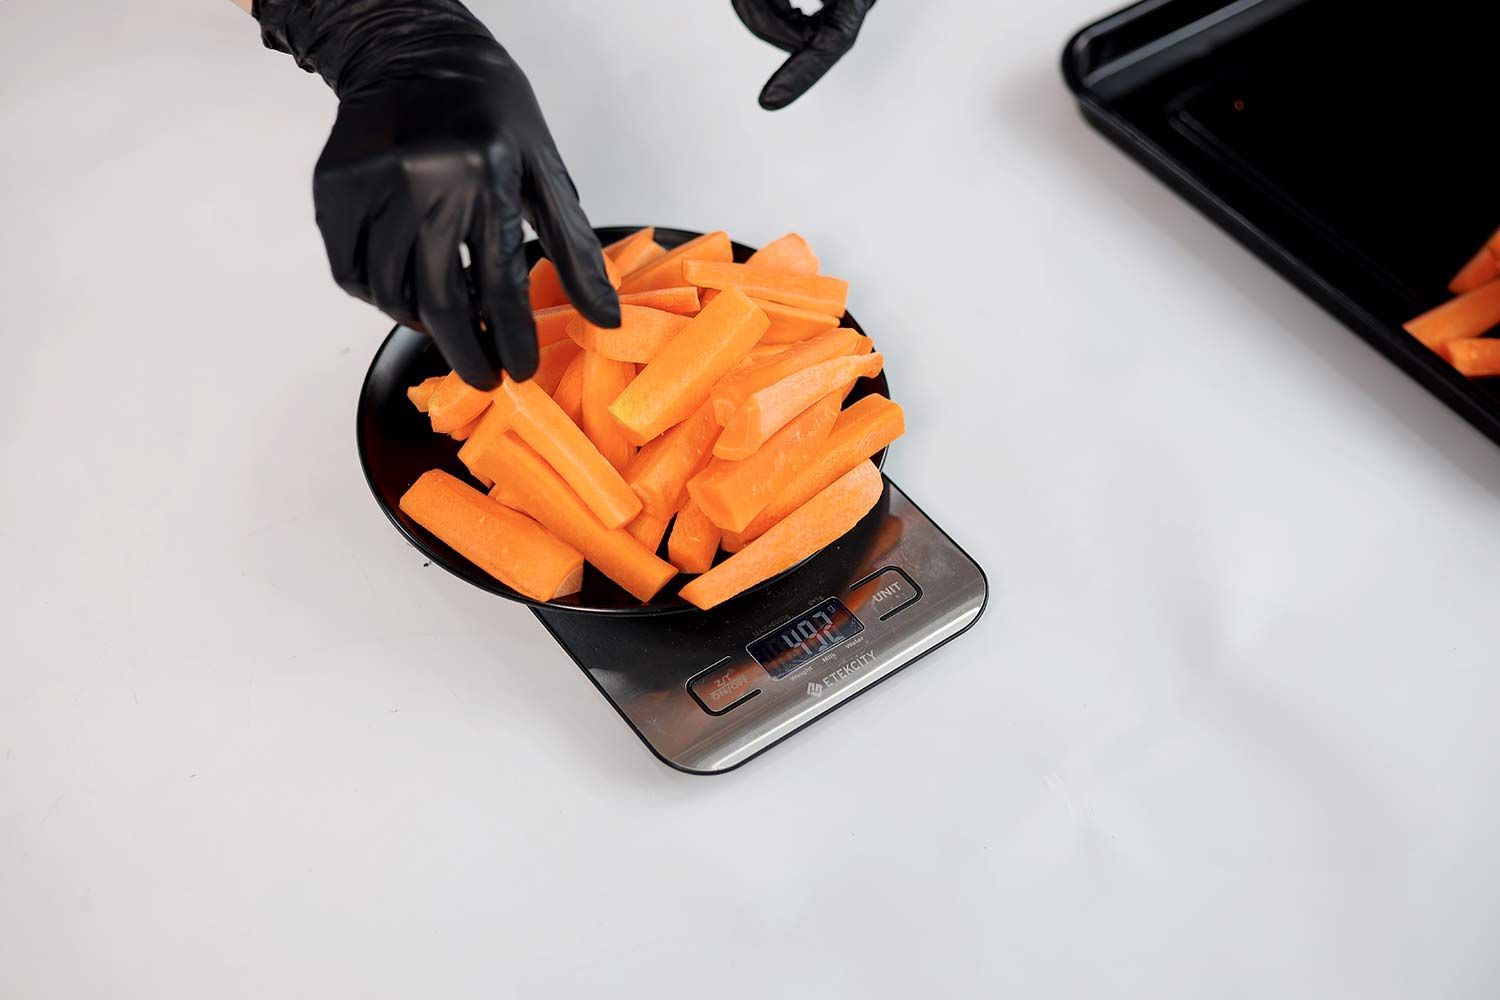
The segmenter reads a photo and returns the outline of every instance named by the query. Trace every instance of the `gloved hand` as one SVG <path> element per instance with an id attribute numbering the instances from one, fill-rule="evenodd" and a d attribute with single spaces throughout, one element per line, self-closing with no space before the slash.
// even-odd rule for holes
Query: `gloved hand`
<path id="1" fill-rule="evenodd" d="M 347 292 L 374 304 L 398 322 L 429 332 L 454 370 L 475 388 L 494 388 L 502 369 L 518 379 L 528 378 L 538 366 L 538 349 L 529 302 L 522 219 L 534 226 L 572 301 L 589 321 L 604 327 L 619 326 L 619 303 L 604 270 L 600 249 L 526 77 L 480 22 L 458 0 L 258 0 L 254 10 L 267 46 L 293 54 L 302 68 L 320 73 L 341 100 L 335 124 L 313 174 L 316 213 L 335 279 Z M 465 244 L 473 261 L 466 271 L 460 247 Z"/>
<path id="2" fill-rule="evenodd" d="M 777 110 L 792 103 L 820 79 L 854 44 L 865 17 L 876 0 L 826 0 L 820 10 L 810 16 L 793 7 L 790 0 L 732 0 L 733 7 L 741 20 L 757 37 L 792 54 L 769 79 L 760 95 L 760 105 L 767 110 Z"/>

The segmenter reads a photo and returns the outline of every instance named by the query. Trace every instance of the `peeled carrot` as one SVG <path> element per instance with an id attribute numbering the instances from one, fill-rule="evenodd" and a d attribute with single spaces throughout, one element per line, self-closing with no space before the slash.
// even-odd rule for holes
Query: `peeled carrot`
<path id="1" fill-rule="evenodd" d="M 734 258 L 731 243 L 725 231 L 716 231 L 696 238 L 673 249 L 624 275 L 619 288 L 624 293 L 694 284 L 684 279 L 683 262 L 693 260 L 730 261 Z"/>
<path id="2" fill-rule="evenodd" d="M 1500 280 L 1496 280 L 1451 300 L 1406 323 L 1405 329 L 1428 347 L 1435 350 L 1448 341 L 1475 338 L 1483 334 L 1500 323 Z"/>
<path id="3" fill-rule="evenodd" d="M 483 413 L 478 425 L 465 441 L 457 456 L 476 478 L 487 476 L 482 470 L 488 466 L 490 454 L 500 438 L 511 430 L 515 407 L 512 397 L 504 393 L 495 393 L 493 404 Z"/>
<path id="4" fill-rule="evenodd" d="M 408 397 L 418 411 L 424 413 L 428 412 L 430 401 L 436 389 L 444 381 L 444 376 L 433 376 L 416 385 L 407 388 Z"/>
<path id="5" fill-rule="evenodd" d="M 1493 280 L 1500 278 L 1500 229 L 1491 238 L 1460 271 L 1450 283 L 1449 290 L 1457 294 L 1470 292 Z"/>
<path id="6" fill-rule="evenodd" d="M 720 431 L 710 402 L 705 401 L 691 416 L 642 448 L 637 454 L 626 473 L 627 482 L 641 500 L 646 511 L 658 516 L 671 516 L 688 480 L 700 470 L 711 456 L 711 449 Z"/>
<path id="7" fill-rule="evenodd" d="M 481 415 L 491 402 L 491 394 L 474 388 L 465 383 L 455 372 L 450 372 L 440 383 L 430 397 L 428 405 L 428 415 L 435 433 L 451 433 L 465 426 Z"/>
<path id="8" fill-rule="evenodd" d="M 701 574 L 709 569 L 718 550 L 722 531 L 695 503 L 690 501 L 677 515 L 673 523 L 668 543 L 668 560 L 682 573 Z"/>
<path id="9" fill-rule="evenodd" d="M 660 518 L 643 511 L 624 529 L 648 550 L 654 554 L 659 550 L 662 540 L 666 535 L 669 519 Z"/>
<path id="10" fill-rule="evenodd" d="M 599 451 L 585 434 L 535 382 L 516 382 L 507 380 L 500 389 L 516 407 L 511 419 L 512 430 L 554 468 L 605 526 L 612 528 L 626 525 L 642 510 L 642 504 L 613 465 Z M 588 389 L 589 362 L 585 359 L 585 396 Z"/>
<path id="11" fill-rule="evenodd" d="M 613 261 L 621 275 L 627 274 L 659 256 L 663 255 L 666 251 L 654 241 L 655 227 L 645 227 L 603 248 L 605 255 Z"/>
<path id="12" fill-rule="evenodd" d="M 598 353 L 611 360 L 644 364 L 650 362 L 664 345 L 680 333 L 692 321 L 689 317 L 656 309 L 621 304 L 621 326 L 612 329 L 597 327 L 579 315 L 567 326 L 568 335 L 586 351 Z"/>
<path id="13" fill-rule="evenodd" d="M 466 441 L 475 431 L 480 424 L 483 418 L 483 413 L 462 427 L 450 433 L 450 437 L 461 442 Z"/>
<path id="14" fill-rule="evenodd" d="M 700 291 L 696 286 L 682 286 L 672 288 L 654 289 L 633 293 L 621 294 L 618 299 L 622 307 L 628 305 L 645 307 L 683 315 L 695 314 L 701 308 Z M 582 318 L 577 310 L 569 304 L 533 311 L 539 347 L 544 347 L 567 338 L 569 324 Z"/>
<path id="15" fill-rule="evenodd" d="M 501 502 L 532 516 L 559 539 L 581 552 L 586 560 L 642 602 L 649 602 L 676 573 L 676 569 L 653 554 L 622 528 L 608 529 L 551 466 L 512 432 L 502 436 L 489 456 L 484 471 L 496 484 L 491 495 Z"/>
<path id="16" fill-rule="evenodd" d="M 1460 373 L 1473 378 L 1500 376 L 1500 339 L 1466 339 L 1446 342 L 1438 350 Z"/>
<path id="17" fill-rule="evenodd" d="M 576 309 L 570 305 L 560 305 L 533 311 L 533 316 L 539 348 L 567 339 L 567 325 L 579 315 Z"/>
<path id="18" fill-rule="evenodd" d="M 794 345 L 787 343 L 775 343 L 769 344 L 759 343 L 754 346 L 746 357 L 746 362 L 757 363 L 773 356 L 783 353 Z"/>
<path id="19" fill-rule="evenodd" d="M 817 275 L 820 269 L 820 261 L 806 240 L 797 233 L 789 233 L 765 245 L 750 256 L 746 262 L 748 266 L 789 274 Z"/>
<path id="20" fill-rule="evenodd" d="M 565 371 L 552 397 L 575 424 L 582 426 L 582 398 L 584 353 L 580 352 L 573 360 Z"/>
<path id="21" fill-rule="evenodd" d="M 616 470 L 623 472 L 634 457 L 636 449 L 609 413 L 609 406 L 635 377 L 636 369 L 632 363 L 613 360 L 590 351 L 583 352 L 581 409 L 583 430 L 595 447 Z"/>
<path id="22" fill-rule="evenodd" d="M 688 283 L 722 290 L 737 286 L 747 295 L 836 317 L 844 315 L 849 284 L 841 279 L 826 276 L 785 274 L 771 272 L 741 264 L 699 260 L 688 260 L 683 265 L 683 274 Z"/>
<path id="23" fill-rule="evenodd" d="M 425 472 L 400 499 L 401 510 L 460 554 L 499 581 L 534 600 L 546 601 L 578 592 L 582 584 L 583 556 L 576 550 L 556 538 L 530 517 L 500 504 L 439 469 Z"/>
<path id="24" fill-rule="evenodd" d="M 687 490 L 692 500 L 720 529 L 739 532 L 745 530 L 753 520 L 791 481 L 822 447 L 836 420 L 842 400 L 834 391 L 802 412 L 775 433 L 756 451 L 742 460 L 728 461 L 717 457 L 687 483 Z"/>
<path id="25" fill-rule="evenodd" d="M 800 341 L 838 327 L 840 319 L 830 315 L 768 301 L 767 299 L 751 299 L 766 312 L 770 321 L 770 325 L 761 343 L 784 343 Z"/>
<path id="26" fill-rule="evenodd" d="M 549 258 L 540 258 L 533 267 L 529 276 L 529 294 L 532 311 L 568 304 L 570 300 L 563 286 L 559 271 Z M 619 289 L 621 281 L 621 270 L 607 254 L 603 258 L 606 274 L 613 288 Z"/>
<path id="27" fill-rule="evenodd" d="M 769 437 L 810 406 L 831 392 L 842 391 L 849 382 L 860 377 L 873 377 L 883 367 L 883 356 L 876 353 L 831 359 L 800 370 L 767 387 L 755 392 L 731 415 L 714 447 L 714 456 L 729 460 L 741 460 L 753 454 Z"/>
<path id="28" fill-rule="evenodd" d="M 798 345 L 770 345 L 780 347 L 778 351 L 734 370 L 715 385 L 710 394 L 717 420 L 722 424 L 727 423 L 732 413 L 754 393 L 773 384 L 794 373 L 815 364 L 853 353 L 862 336 L 852 329 L 837 329 Z"/>
<path id="29" fill-rule="evenodd" d="M 742 360 L 763 334 L 769 322 L 764 313 L 736 288 L 719 296 L 658 352 L 608 409 L 634 444 L 644 444 L 689 416 L 703 403 L 714 383 Z"/>
<path id="30" fill-rule="evenodd" d="M 702 610 L 710 609 L 801 561 L 846 534 L 879 502 L 884 486 L 880 473 L 871 462 L 865 462 L 849 472 L 743 549 L 684 586 L 680 592 L 682 597 Z"/>
<path id="31" fill-rule="evenodd" d="M 580 352 L 580 347 L 569 338 L 541 348 L 539 354 L 539 366 L 531 380 L 549 394 L 555 393 L 568 367 Z"/>
<path id="32" fill-rule="evenodd" d="M 797 470 L 789 483 L 779 490 L 771 501 L 733 541 L 738 547 L 760 535 L 848 471 L 886 447 L 904 432 L 904 414 L 901 407 L 886 397 L 871 395 L 859 400 L 840 413 L 829 434 L 815 454 Z"/>

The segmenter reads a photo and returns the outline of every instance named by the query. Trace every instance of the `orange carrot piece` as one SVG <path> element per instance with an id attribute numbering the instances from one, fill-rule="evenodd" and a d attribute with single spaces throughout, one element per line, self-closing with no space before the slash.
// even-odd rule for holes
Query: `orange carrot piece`
<path id="1" fill-rule="evenodd" d="M 758 363 L 769 358 L 783 353 L 795 345 L 787 343 L 773 344 L 758 343 L 751 350 L 745 359 L 751 363 Z"/>
<path id="2" fill-rule="evenodd" d="M 831 431 L 816 454 L 796 472 L 790 481 L 733 541 L 739 547 L 760 535 L 848 471 L 886 447 L 904 432 L 904 414 L 901 407 L 886 397 L 872 395 L 862 398 L 840 413 Z"/>
<path id="3" fill-rule="evenodd" d="M 609 406 L 635 377 L 637 368 L 629 362 L 617 361 L 591 351 L 583 352 L 581 411 L 583 431 L 596 448 L 615 469 L 623 473 L 634 457 L 636 449 L 610 415 Z"/>
<path id="4" fill-rule="evenodd" d="M 768 326 L 767 316 L 736 288 L 719 296 L 661 349 L 609 408 L 633 444 L 644 444 L 688 417 L 706 400 L 713 385 L 747 355 Z"/>
<path id="5" fill-rule="evenodd" d="M 541 348 L 539 354 L 539 364 L 536 372 L 529 381 L 533 381 L 550 395 L 556 392 L 568 367 L 579 354 L 581 349 L 570 338 Z"/>
<path id="6" fill-rule="evenodd" d="M 575 424 L 582 426 L 582 404 L 584 352 L 580 352 L 573 360 L 565 371 L 552 397 Z"/>
<path id="7" fill-rule="evenodd" d="M 859 377 L 870 377 L 878 373 L 883 365 L 883 356 L 877 353 L 831 359 L 800 370 L 767 387 L 755 392 L 731 415 L 714 447 L 714 456 L 729 460 L 739 460 L 749 457 L 772 435 L 799 414 L 831 392 L 842 392 L 846 384 Z"/>
<path id="8" fill-rule="evenodd" d="M 700 574 L 708 571 L 718 550 L 722 531 L 695 503 L 690 501 L 676 516 L 668 542 L 668 559 L 681 573 Z"/>
<path id="9" fill-rule="evenodd" d="M 622 307 L 628 305 L 640 306 L 683 315 L 692 315 L 701 309 L 700 290 L 695 286 L 672 287 L 618 295 Z M 568 338 L 568 325 L 581 316 L 571 304 L 542 309 L 533 312 L 539 346 L 544 347 Z"/>
<path id="10" fill-rule="evenodd" d="M 835 392 L 807 408 L 775 433 L 756 451 L 742 460 L 728 461 L 717 457 L 687 483 L 687 490 L 692 500 L 720 529 L 739 532 L 745 530 L 754 519 L 819 451 L 835 423 L 842 398 Z"/>
<path id="11" fill-rule="evenodd" d="M 718 382 L 710 393 L 716 419 L 722 424 L 727 423 L 732 413 L 754 393 L 778 382 L 790 375 L 807 367 L 842 356 L 853 354 L 861 337 L 854 329 L 837 329 L 798 345 L 768 345 L 778 350 L 751 363 L 737 368 Z"/>
<path id="12" fill-rule="evenodd" d="M 628 274 L 652 260 L 663 255 L 666 251 L 654 239 L 655 231 L 654 227 L 645 227 L 628 236 L 605 247 L 604 252 L 615 264 L 621 275 Z"/>
<path id="13" fill-rule="evenodd" d="M 1429 348 L 1435 350 L 1448 341 L 1478 337 L 1500 323 L 1500 279 L 1489 283 L 1449 301 L 1406 323 L 1404 328 Z"/>
<path id="14" fill-rule="evenodd" d="M 540 258 L 529 273 L 529 292 L 530 304 L 533 311 L 569 304 L 569 299 L 562 283 L 560 274 L 554 263 L 549 258 Z M 607 254 L 603 256 L 605 270 L 612 287 L 619 289 L 622 275 L 615 262 Z"/>
<path id="15" fill-rule="evenodd" d="M 643 503 L 645 510 L 657 516 L 671 516 L 688 480 L 700 470 L 711 457 L 711 449 L 720 431 L 710 403 L 705 401 L 691 416 L 642 448 L 632 462 L 626 474 L 627 481 Z"/>
<path id="16" fill-rule="evenodd" d="M 436 388 L 429 399 L 428 412 L 435 433 L 451 433 L 465 426 L 481 415 L 491 402 L 491 393 L 472 388 L 454 372 L 450 372 Z"/>
<path id="17" fill-rule="evenodd" d="M 567 327 L 568 336 L 586 351 L 598 353 L 611 360 L 644 364 L 650 362 L 664 345 L 680 333 L 691 321 L 690 317 L 647 307 L 621 304 L 621 325 L 614 329 L 597 327 L 579 315 Z"/>
<path id="18" fill-rule="evenodd" d="M 570 305 L 560 305 L 533 311 L 533 318 L 539 347 L 544 347 L 567 339 L 567 325 L 579 315 L 576 309 Z"/>
<path id="19" fill-rule="evenodd" d="M 505 381 L 501 389 L 516 407 L 511 419 L 513 431 L 553 467 L 594 513 L 605 526 L 612 528 L 626 525 L 642 510 L 642 504 L 617 470 L 584 433 L 541 388 L 530 382 Z M 588 390 L 589 362 L 585 359 L 585 396 Z"/>
<path id="20" fill-rule="evenodd" d="M 457 441 L 464 442 L 475 432 L 483 419 L 483 413 L 462 427 L 450 433 L 450 437 Z"/>
<path id="21" fill-rule="evenodd" d="M 497 392 L 491 405 L 482 416 L 478 425 L 459 450 L 458 458 L 476 478 L 491 478 L 482 470 L 488 467 L 491 454 L 500 439 L 511 430 L 516 407 L 511 394 Z"/>
<path id="22" fill-rule="evenodd" d="M 853 352 L 853 356 L 864 356 L 873 353 L 873 341 L 869 338 L 861 335 Z M 860 379 L 856 378 L 850 380 L 844 387 L 842 391 L 842 398 L 846 400 Z"/>
<path id="23" fill-rule="evenodd" d="M 844 315 L 849 285 L 845 280 L 826 276 L 792 275 L 771 272 L 741 264 L 699 260 L 688 260 L 683 265 L 683 274 L 688 283 L 722 290 L 738 286 L 746 295 L 836 317 Z"/>
<path id="24" fill-rule="evenodd" d="M 793 231 L 765 245 L 750 256 L 746 262 L 748 266 L 789 274 L 817 275 L 820 269 L 819 258 L 804 238 Z"/>
<path id="25" fill-rule="evenodd" d="M 1474 290 L 1500 277 L 1500 229 L 1491 238 L 1460 271 L 1447 287 L 1455 294 L 1463 294 Z"/>
<path id="26" fill-rule="evenodd" d="M 438 386 L 443 382 L 445 376 L 433 376 L 416 385 L 407 388 L 408 397 L 418 411 L 424 413 L 428 412 L 430 400 Z"/>
<path id="27" fill-rule="evenodd" d="M 484 471 L 496 484 L 491 495 L 502 503 L 532 516 L 560 540 L 581 552 L 587 561 L 644 603 L 650 601 L 676 573 L 675 567 L 658 558 L 622 528 L 608 529 L 550 465 L 513 433 L 503 434 L 486 460 Z"/>
<path id="28" fill-rule="evenodd" d="M 1439 348 L 1439 352 L 1461 373 L 1472 378 L 1500 376 L 1500 339 L 1465 339 L 1447 342 Z"/>
<path id="29" fill-rule="evenodd" d="M 767 300 L 751 298 L 767 313 L 771 325 L 762 339 L 762 343 L 784 343 L 800 341 L 838 327 L 840 319 L 830 315 L 784 305 Z"/>
<path id="30" fill-rule="evenodd" d="M 849 472 L 739 552 L 685 585 L 680 592 L 682 597 L 702 610 L 710 609 L 801 561 L 846 534 L 879 502 L 884 486 L 881 475 L 872 463 L 866 462 Z"/>
<path id="31" fill-rule="evenodd" d="M 666 534 L 670 518 L 659 518 L 644 511 L 624 529 L 652 553 L 657 553 Z"/>
<path id="32" fill-rule="evenodd" d="M 669 251 L 624 276 L 619 287 L 621 292 L 627 293 L 659 288 L 678 287 L 692 283 L 685 279 L 683 269 L 684 262 L 693 260 L 730 261 L 734 258 L 731 243 L 725 231 L 716 231 L 696 238 Z"/>
<path id="33" fill-rule="evenodd" d="M 578 551 L 554 537 L 532 518 L 499 503 L 439 469 L 424 473 L 402 497 L 399 504 L 402 511 L 469 561 L 499 581 L 534 600 L 546 601 L 578 592 L 581 586 L 584 559 Z"/>

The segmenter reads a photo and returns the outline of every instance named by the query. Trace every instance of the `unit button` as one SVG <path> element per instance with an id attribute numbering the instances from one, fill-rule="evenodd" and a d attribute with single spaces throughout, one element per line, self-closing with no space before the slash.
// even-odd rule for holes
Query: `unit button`
<path id="1" fill-rule="evenodd" d="M 742 704 L 760 693 L 766 674 L 756 662 L 744 660 L 733 662 L 727 657 L 688 682 L 689 692 L 705 711 L 712 715 L 721 715 Z"/>
<path id="2" fill-rule="evenodd" d="M 879 621 L 886 621 L 915 604 L 922 597 L 922 588 L 902 569 L 895 566 L 886 566 L 858 581 L 849 588 L 849 605 L 857 614 L 862 611 L 873 612 Z"/>

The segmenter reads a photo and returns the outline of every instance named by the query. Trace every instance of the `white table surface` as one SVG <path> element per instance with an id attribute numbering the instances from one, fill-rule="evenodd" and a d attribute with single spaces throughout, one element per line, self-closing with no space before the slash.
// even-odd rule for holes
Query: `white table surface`
<path id="1" fill-rule="evenodd" d="M 710 780 L 670 772 L 648 753 L 527 612 L 424 566 L 370 500 L 352 446 L 353 401 L 387 322 L 331 285 L 311 212 L 309 179 L 334 103 L 223 0 L 86 4 L 7 0 L 0 35 L 0 262 L 6 355 L 0 389 L 0 996 L 13 998 L 622 996 L 1493 997 L 1500 989 L 1496 702 L 1500 695 L 1500 452 L 1081 124 L 1056 68 L 1062 42 L 1105 1 L 881 3 L 853 55 L 801 105 L 770 116 L 753 99 L 778 58 L 734 21 L 727 2 L 482 2 L 479 9 L 529 72 L 595 222 L 723 227 L 750 243 L 797 227 L 854 286 L 853 307 L 879 340 L 911 428 L 887 468 L 988 569 L 994 592 L 986 618 L 963 638 L 738 772 Z"/>

